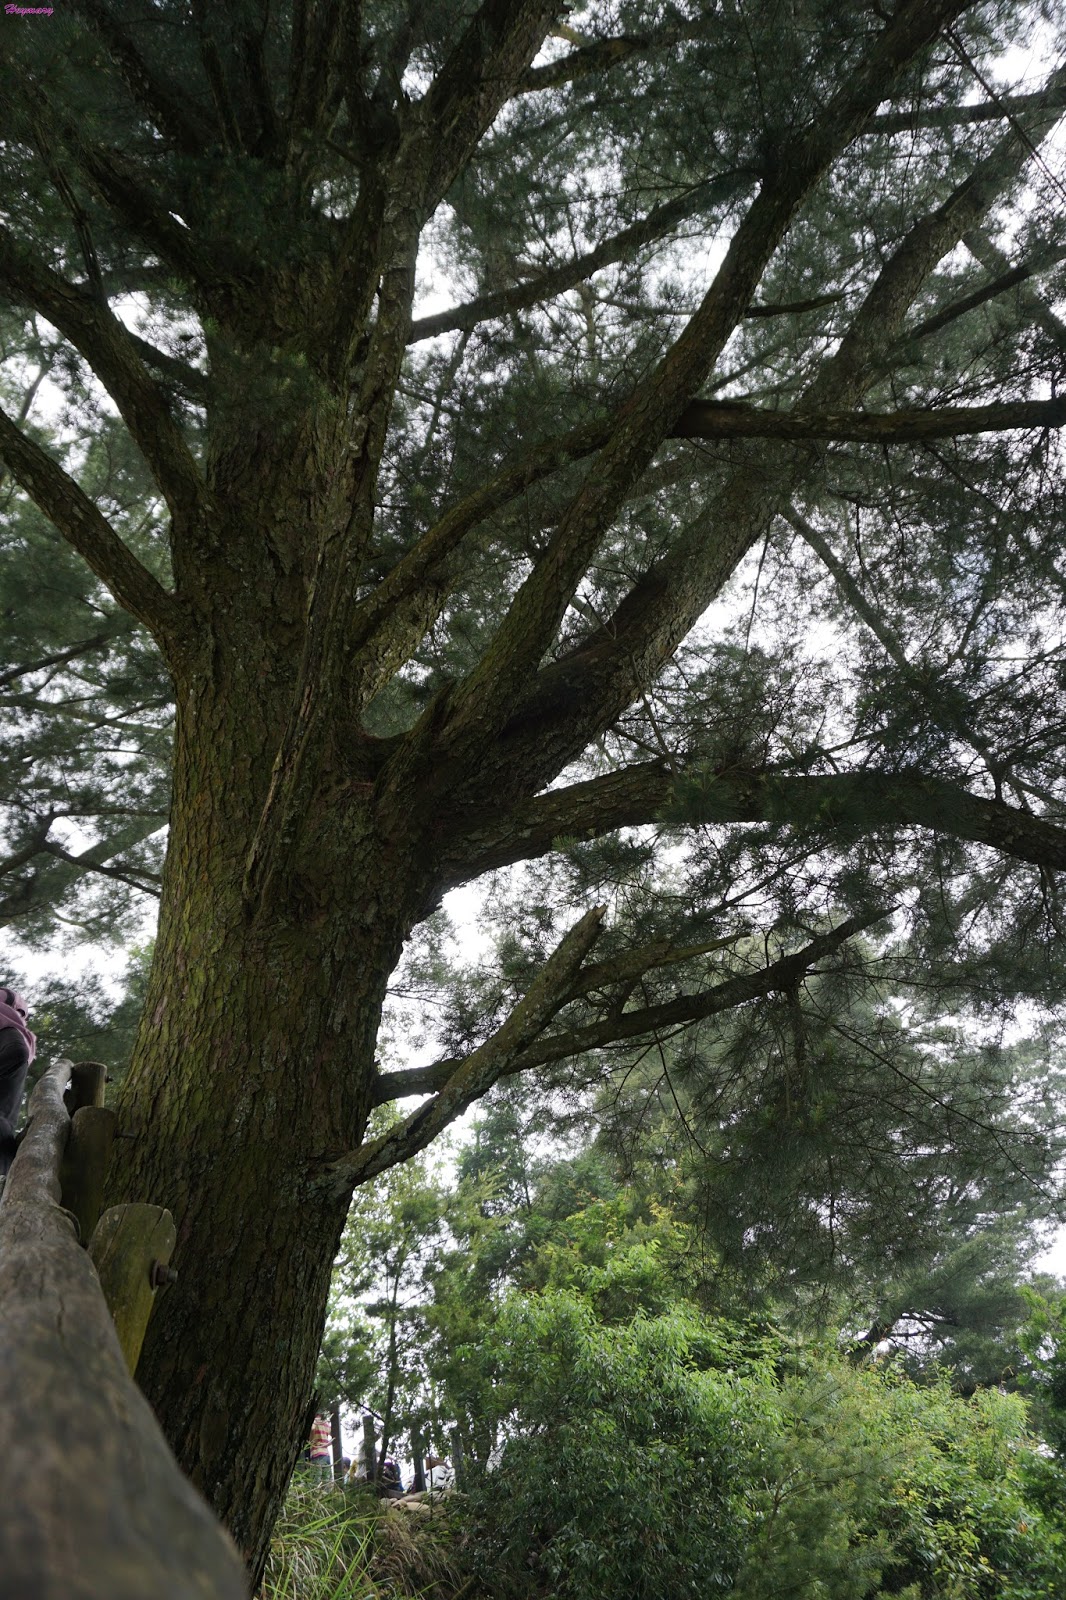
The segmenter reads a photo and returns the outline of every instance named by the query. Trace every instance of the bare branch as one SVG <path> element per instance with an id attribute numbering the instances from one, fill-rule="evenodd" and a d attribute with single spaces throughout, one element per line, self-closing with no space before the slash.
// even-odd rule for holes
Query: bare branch
<path id="1" fill-rule="evenodd" d="M 166 815 L 148 815 L 130 824 L 76 856 L 66 855 L 45 873 L 34 872 L 20 885 L 0 900 L 0 927 L 12 924 L 22 917 L 43 909 L 56 902 L 56 880 L 54 874 L 59 873 L 63 882 L 102 870 L 124 851 L 132 848 L 160 830 L 167 823 Z M 0 865 L 0 871 L 6 874 L 13 872 L 40 854 L 55 859 L 53 853 L 47 846 L 47 833 L 54 818 L 49 818 L 34 836 L 32 849 L 18 852 Z M 146 883 L 133 882 L 130 886 L 148 894 L 156 894 L 158 890 Z"/>
<path id="2" fill-rule="evenodd" d="M 461 305 L 412 322 L 408 341 L 413 343 L 453 330 L 468 330 L 485 321 L 526 308 L 555 297 L 577 286 L 607 265 L 632 256 L 633 252 L 671 232 L 679 223 L 737 197 L 752 184 L 751 174 L 735 174 L 701 185 L 672 200 L 653 207 L 646 216 L 602 241 L 594 250 L 542 272 L 510 288 L 481 296 Z M 751 314 L 769 314 L 755 307 Z"/>
<path id="3" fill-rule="evenodd" d="M 97 861 L 87 861 L 83 855 L 74 854 L 53 841 L 43 846 L 43 852 L 78 869 L 82 873 L 93 873 L 109 877 L 139 891 L 159 898 L 161 879 L 159 874 L 143 872 L 136 876 L 129 872 Z"/>
<path id="4" fill-rule="evenodd" d="M 0 674 L 0 689 L 6 687 L 20 678 L 76 659 L 108 644 L 115 636 L 118 628 L 112 627 L 74 645 L 64 650 L 52 653 L 31 662 L 7 670 Z"/>
<path id="5" fill-rule="evenodd" d="M 939 312 L 905 331 L 901 336 L 901 345 L 928 337 L 963 316 L 1047 270 L 1063 258 L 1066 252 L 1059 250 L 1029 260 L 1009 268 L 978 289 L 952 302 Z"/>

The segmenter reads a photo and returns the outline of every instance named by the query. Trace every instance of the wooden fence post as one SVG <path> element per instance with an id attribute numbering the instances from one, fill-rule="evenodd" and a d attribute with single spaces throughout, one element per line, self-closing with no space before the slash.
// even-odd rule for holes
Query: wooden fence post
<path id="1" fill-rule="evenodd" d="M 60 1167 L 62 1206 L 75 1217 L 81 1243 L 87 1246 L 99 1219 L 116 1126 L 116 1114 L 103 1106 L 87 1105 L 76 1110 L 72 1117 L 69 1137 Z"/>
<path id="2" fill-rule="evenodd" d="M 334 1481 L 343 1481 L 344 1476 L 342 1435 L 339 1402 L 335 1402 L 330 1411 L 333 1472 Z"/>
<path id="3" fill-rule="evenodd" d="M 100 1218 L 88 1246 L 131 1375 L 135 1373 L 148 1322 L 159 1286 L 178 1275 L 169 1266 L 177 1237 L 172 1215 L 162 1207 L 138 1203 L 111 1208 Z"/>
<path id="4" fill-rule="evenodd" d="M 71 1119 L 83 1107 L 100 1107 L 104 1105 L 105 1086 L 107 1079 L 107 1067 L 102 1063 L 89 1061 L 69 1064 L 70 1080 L 64 1095 L 64 1101 Z"/>

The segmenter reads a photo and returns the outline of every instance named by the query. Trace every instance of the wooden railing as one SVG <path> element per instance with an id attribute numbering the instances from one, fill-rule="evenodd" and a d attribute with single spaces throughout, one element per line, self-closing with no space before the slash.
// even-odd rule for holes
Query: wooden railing
<path id="1" fill-rule="evenodd" d="M 0 1199 L 0 1594 L 30 1600 L 247 1600 L 247 1575 L 237 1550 L 202 1498 L 182 1474 L 133 1375 L 154 1297 L 170 1277 L 175 1231 L 169 1213 L 156 1206 L 133 1204 L 100 1213 L 115 1116 L 102 1106 L 104 1069 L 97 1064 L 60 1061 L 50 1068 L 31 1095 L 28 1126 Z"/>

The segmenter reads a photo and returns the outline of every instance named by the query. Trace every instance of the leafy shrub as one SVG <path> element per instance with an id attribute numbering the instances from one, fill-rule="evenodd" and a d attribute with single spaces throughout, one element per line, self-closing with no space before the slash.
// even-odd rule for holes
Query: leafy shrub
<path id="1" fill-rule="evenodd" d="M 747 1522 L 743 1491 L 747 1442 L 763 1400 L 763 1387 L 720 1327 L 683 1310 L 605 1327 L 586 1300 L 568 1291 L 506 1303 L 496 1326 L 498 1422 L 509 1435 L 498 1468 L 475 1475 L 468 1497 L 470 1535 L 484 1591 L 505 1596 L 545 1593 L 567 1600 L 678 1600 L 726 1591 L 738 1561 Z"/>
<path id="2" fill-rule="evenodd" d="M 870 1600 L 899 1595 L 909 1600 L 1066 1600 L 1063 1475 L 1027 1433 L 1025 1401 L 991 1389 L 962 1400 L 944 1377 L 917 1384 L 898 1368 L 855 1367 L 833 1350 L 792 1353 L 686 1308 L 609 1324 L 599 1320 L 592 1297 L 567 1290 L 503 1302 L 490 1341 L 496 1426 L 506 1440 L 497 1468 L 472 1475 L 458 1553 L 470 1574 L 463 1592 L 499 1600 L 670 1600 L 729 1593 L 736 1600 Z"/>
<path id="3" fill-rule="evenodd" d="M 965 1400 L 953 1393 L 946 1377 L 917 1386 L 899 1371 L 855 1370 L 838 1359 L 824 1358 L 810 1374 L 782 1382 L 762 1440 L 750 1489 L 750 1540 L 733 1592 L 737 1600 L 777 1600 L 784 1594 L 832 1600 L 905 1593 L 909 1600 L 1018 1600 L 1066 1595 L 1066 1554 L 1061 1525 L 1041 1511 L 1031 1480 L 1042 1464 L 1027 1433 L 1024 1401 L 991 1389 Z"/>

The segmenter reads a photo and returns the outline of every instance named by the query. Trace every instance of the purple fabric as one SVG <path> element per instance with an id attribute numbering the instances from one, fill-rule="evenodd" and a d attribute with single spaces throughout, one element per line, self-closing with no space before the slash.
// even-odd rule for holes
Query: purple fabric
<path id="1" fill-rule="evenodd" d="M 0 994 L 13 993 L 13 1005 L 0 998 L 0 1028 L 15 1028 L 23 1037 L 27 1044 L 29 1063 L 33 1062 L 36 1052 L 36 1036 L 26 1025 L 27 1006 L 22 997 L 4 986 L 0 986 Z"/>

